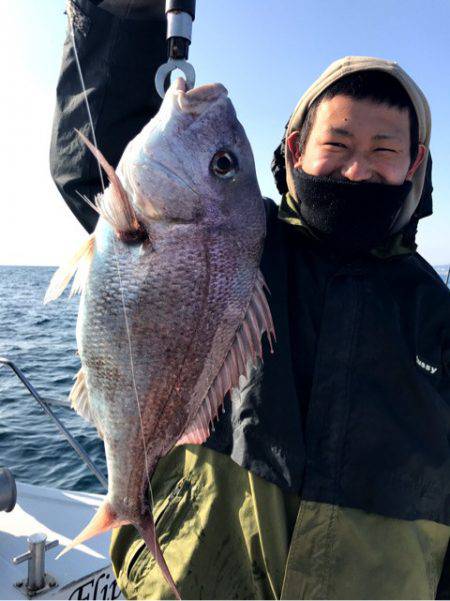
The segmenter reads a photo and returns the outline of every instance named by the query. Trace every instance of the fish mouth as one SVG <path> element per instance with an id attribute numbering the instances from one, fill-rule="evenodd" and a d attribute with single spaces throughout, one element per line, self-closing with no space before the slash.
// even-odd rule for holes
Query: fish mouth
<path id="1" fill-rule="evenodd" d="M 176 78 L 172 85 L 174 91 L 179 91 L 186 92 L 186 81 L 183 77 L 180 77 Z"/>
<path id="2" fill-rule="evenodd" d="M 228 97 L 228 90 L 221 83 L 205 84 L 197 87 L 190 90 L 186 91 L 186 81 L 181 77 L 176 79 L 173 85 L 173 91 L 177 98 L 178 106 L 182 112 L 194 115 L 198 115 L 204 111 L 209 106 L 213 104 L 222 97 Z"/>

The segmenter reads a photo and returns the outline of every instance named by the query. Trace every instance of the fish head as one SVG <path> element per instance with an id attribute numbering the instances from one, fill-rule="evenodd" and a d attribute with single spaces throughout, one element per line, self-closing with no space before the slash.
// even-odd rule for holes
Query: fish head
<path id="1" fill-rule="evenodd" d="M 223 223 L 241 225 L 243 216 L 246 212 L 263 211 L 251 147 L 224 86 L 218 83 L 206 85 L 186 91 L 184 79 L 178 78 L 169 88 L 158 113 L 128 145 L 118 166 L 118 175 L 141 223 L 145 224 L 158 220 L 179 222 L 209 222 L 217 225 Z"/>

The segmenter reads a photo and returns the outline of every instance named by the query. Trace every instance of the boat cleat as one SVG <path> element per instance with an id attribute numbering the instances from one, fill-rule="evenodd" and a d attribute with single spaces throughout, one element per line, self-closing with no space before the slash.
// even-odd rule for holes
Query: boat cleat
<path id="1" fill-rule="evenodd" d="M 28 561 L 28 574 L 26 579 L 15 583 L 15 588 L 28 598 L 32 598 L 42 594 L 54 588 L 57 584 L 56 580 L 51 574 L 45 573 L 45 555 L 46 551 L 60 545 L 58 540 L 47 543 L 47 536 L 43 533 L 37 533 L 28 537 L 27 541 L 29 546 L 29 551 L 12 559 L 12 563 L 16 565 Z"/>

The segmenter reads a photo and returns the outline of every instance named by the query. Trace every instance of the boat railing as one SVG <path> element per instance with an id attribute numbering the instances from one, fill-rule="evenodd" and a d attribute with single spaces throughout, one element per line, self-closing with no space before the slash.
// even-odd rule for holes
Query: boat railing
<path id="1" fill-rule="evenodd" d="M 14 362 L 6 358 L 0 357 L 0 367 L 3 365 L 11 369 L 48 416 L 51 418 L 59 430 L 81 459 L 95 476 L 105 489 L 108 488 L 106 479 L 104 476 L 94 464 L 87 453 L 79 443 L 74 438 L 51 409 L 48 402 L 41 396 L 21 370 Z"/>

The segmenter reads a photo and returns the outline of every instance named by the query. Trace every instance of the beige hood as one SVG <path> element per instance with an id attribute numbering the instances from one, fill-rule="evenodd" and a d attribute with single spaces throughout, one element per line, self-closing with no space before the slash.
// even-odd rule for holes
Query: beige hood
<path id="1" fill-rule="evenodd" d="M 290 119 L 286 133 L 286 139 L 292 132 L 300 129 L 307 111 L 313 102 L 323 91 L 340 78 L 354 72 L 369 70 L 381 70 L 395 77 L 403 86 L 409 95 L 417 114 L 419 129 L 419 143 L 424 144 L 427 149 L 427 155 L 413 177 L 412 188 L 407 200 L 412 208 L 410 218 L 419 203 L 424 185 L 429 148 L 431 129 L 431 116 L 428 103 L 423 93 L 417 85 L 396 62 L 371 57 L 353 56 L 348 56 L 332 63 L 310 87 L 299 101 Z M 286 164 L 286 177 L 288 189 L 291 196 L 297 200 L 292 176 L 293 164 L 288 149 L 286 148 L 285 160 Z"/>

